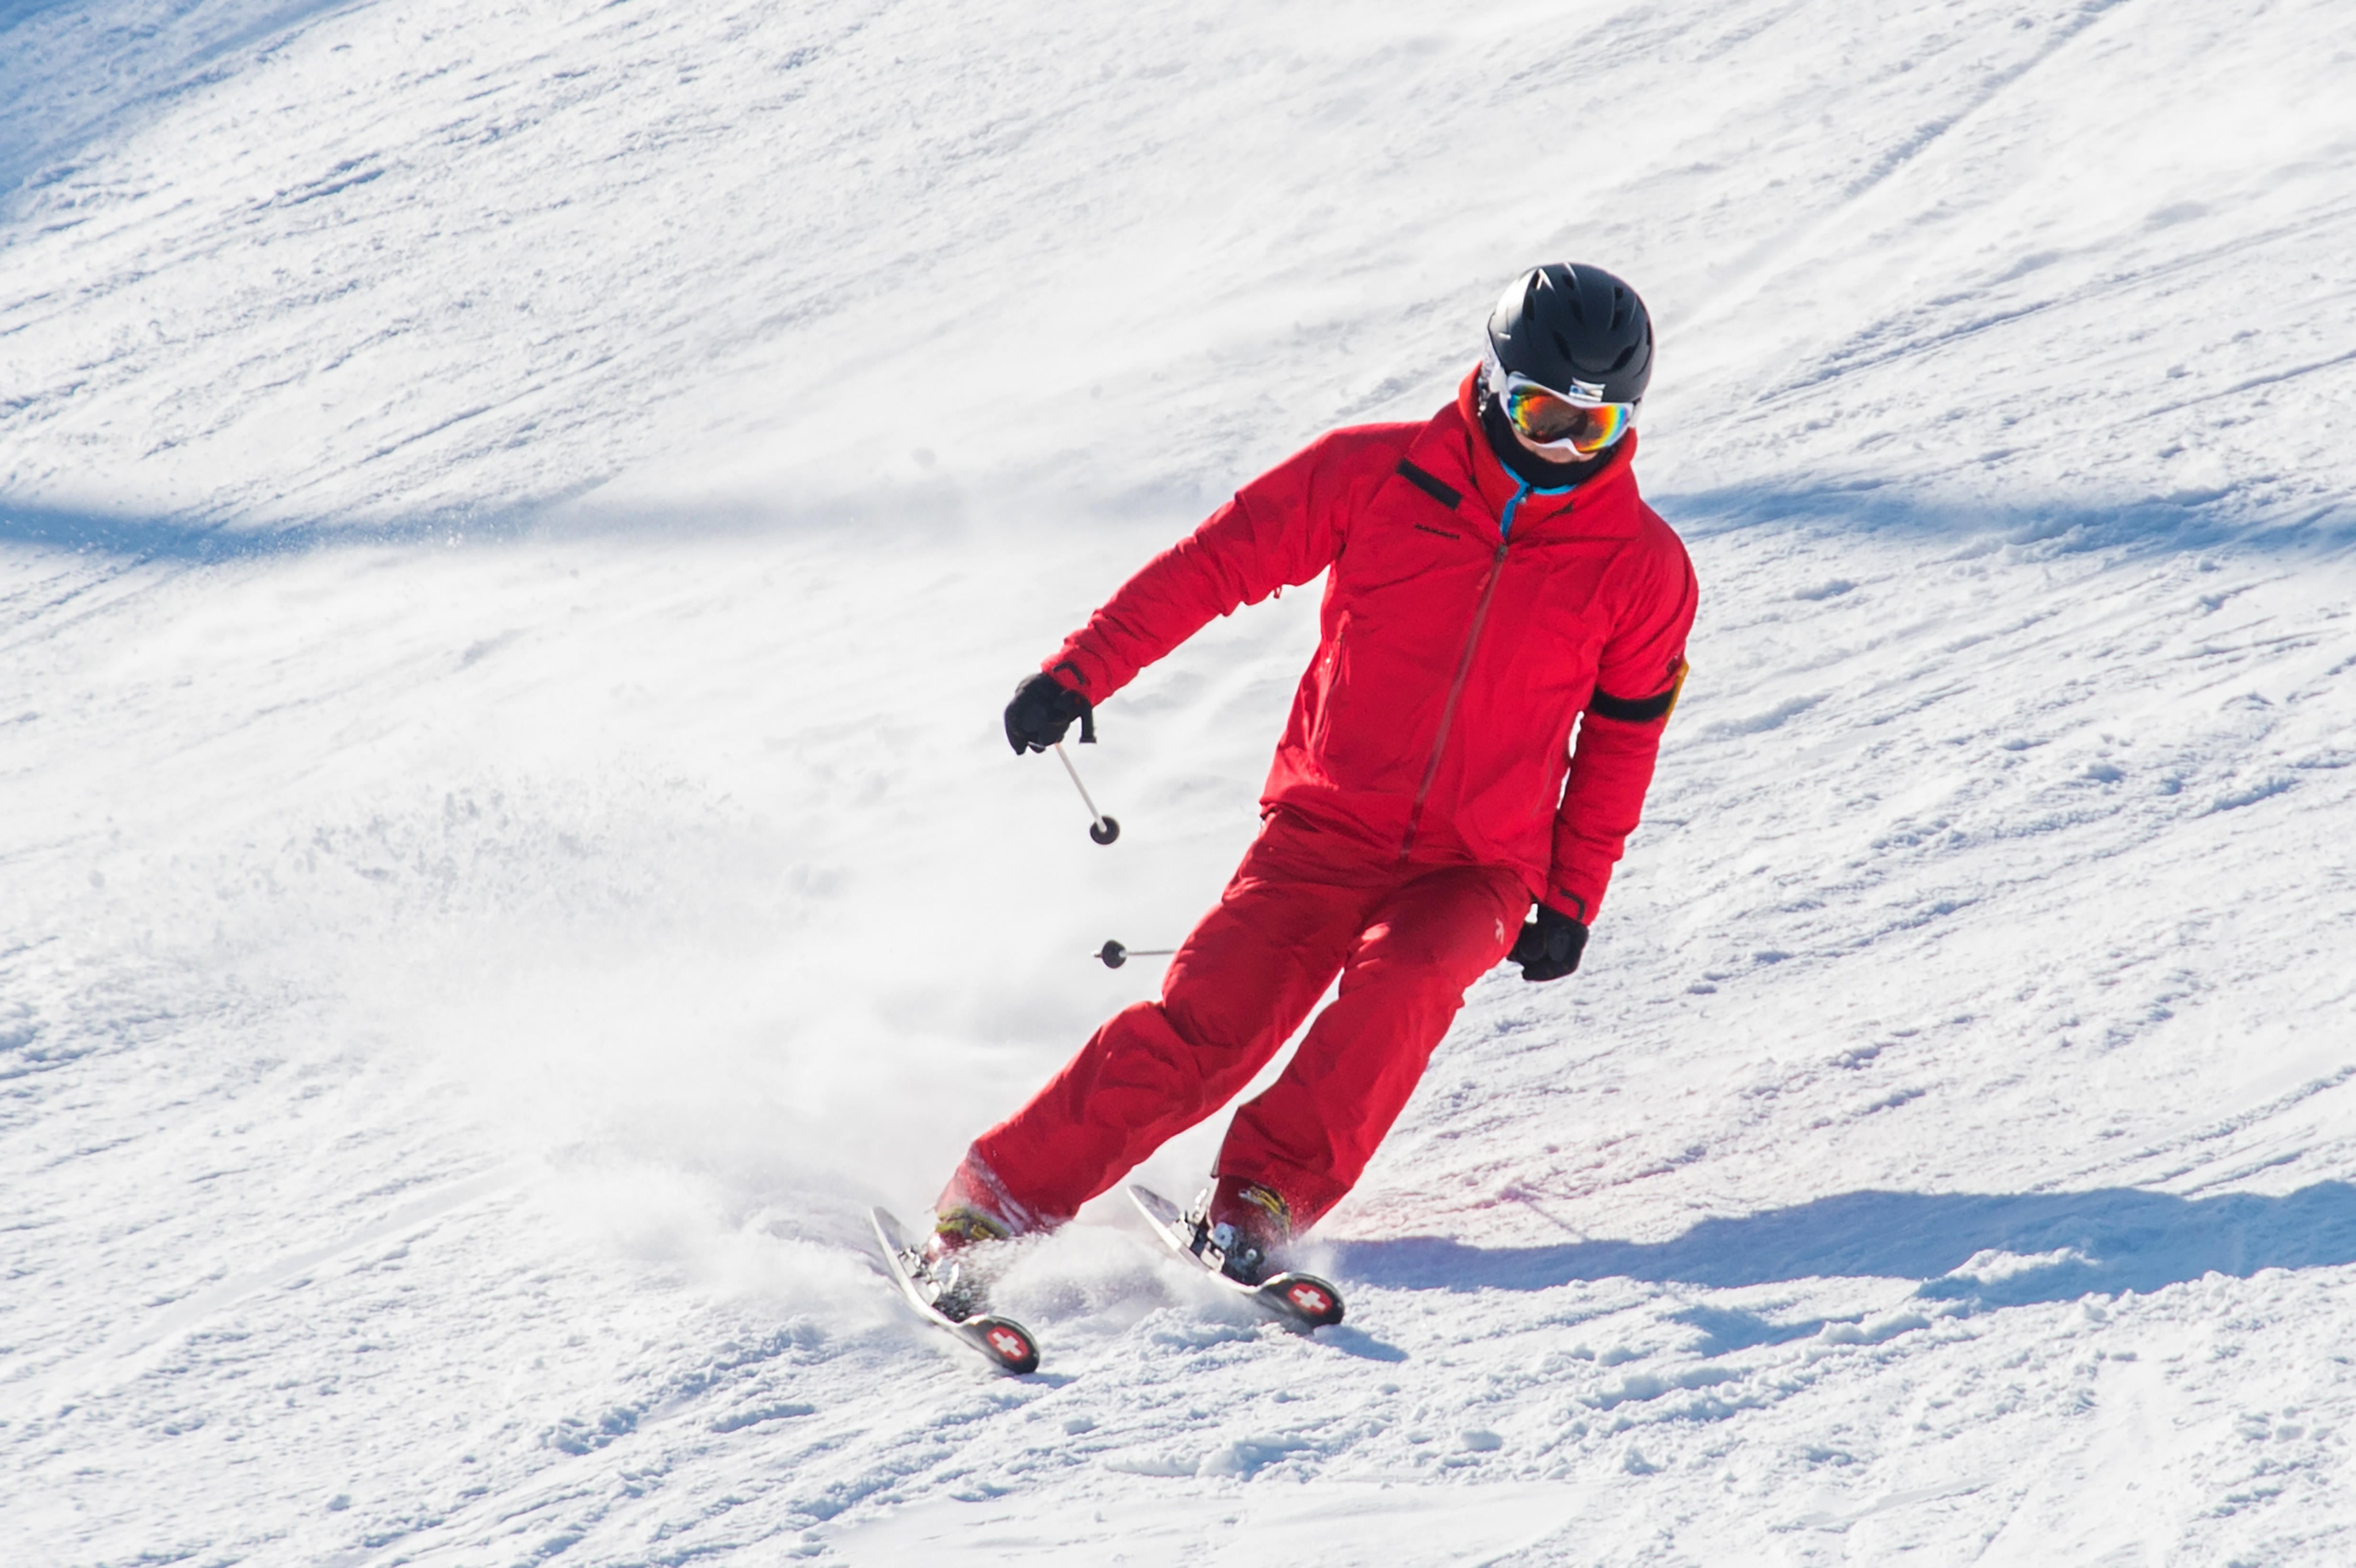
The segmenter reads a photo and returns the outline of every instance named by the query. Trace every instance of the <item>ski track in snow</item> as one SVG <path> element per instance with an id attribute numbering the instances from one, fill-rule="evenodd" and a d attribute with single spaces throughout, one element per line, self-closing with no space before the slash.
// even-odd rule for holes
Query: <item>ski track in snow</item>
<path id="1" fill-rule="evenodd" d="M 2355 27 L 2334 0 L 2219 11 L 2176 0 L 1359 8 L 973 7 L 839 0 L 792 9 L 63 0 L 0 7 L 0 1505 L 12 1563 L 1198 1563 L 2331 1564 L 2350 1560 L 2356 1172 L 2353 524 Z M 1315 1240 L 1351 1319 L 1302 1340 L 1185 1275 L 1109 1200 L 1024 1254 L 1005 1300 L 1046 1342 L 1039 1376 L 1004 1381 L 901 1311 L 865 1251 L 865 1205 L 918 1212 L 956 1152 L 1159 972 L 1087 962 L 1102 939 L 1166 946 L 1211 900 L 1238 852 L 1315 613 L 1302 592 L 1225 620 L 1108 705 L 1081 768 L 1125 834 L 1100 851 L 1062 779 L 1002 751 L 1005 688 L 1117 581 L 1239 481 L 1333 421 L 1421 416 L 1449 394 L 1498 282 L 1554 253 L 1611 262 L 1645 287 L 1665 346 L 1639 470 L 1693 547 L 1707 601 L 1652 803 L 1576 980 L 1483 979 L 1369 1177 Z M 1141 1173 L 1191 1193 L 1221 1127 L 1214 1117 Z"/>

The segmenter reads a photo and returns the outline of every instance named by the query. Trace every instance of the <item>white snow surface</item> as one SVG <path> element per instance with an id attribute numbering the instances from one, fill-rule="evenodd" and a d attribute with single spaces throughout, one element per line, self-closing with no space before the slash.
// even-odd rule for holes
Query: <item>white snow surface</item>
<path id="1" fill-rule="evenodd" d="M 1314 5 L 343 0 L 21 0 L 0 10 L 0 1560 L 37 1565 L 675 1563 L 2341 1564 L 2356 1559 L 2356 12 L 2340 0 L 1729 0 Z M 1221 621 L 1107 706 L 1085 776 L 1127 831 L 1100 850 L 1053 763 L 1010 758 L 996 728 L 1005 692 L 1125 574 L 1249 475 L 1334 422 L 1423 416 L 1448 398 L 1503 282 L 1557 256 L 1612 265 L 1647 293 L 1664 344 L 1638 472 L 1695 552 L 1706 603 L 1651 806 L 1576 979 L 1484 978 L 1365 1182 L 1315 1238 L 1351 1318 L 1312 1340 L 1250 1320 L 1106 1201 L 1024 1254 L 1003 1295 L 1047 1347 L 1038 1376 L 1003 1380 L 900 1307 L 865 1250 L 865 1205 L 920 1214 L 957 1152 L 1159 974 L 1085 955 L 1180 936 L 1248 841 L 1264 761 L 1314 628 L 1305 592 Z M 1221 1117 L 1143 1172 L 1191 1195 Z"/>

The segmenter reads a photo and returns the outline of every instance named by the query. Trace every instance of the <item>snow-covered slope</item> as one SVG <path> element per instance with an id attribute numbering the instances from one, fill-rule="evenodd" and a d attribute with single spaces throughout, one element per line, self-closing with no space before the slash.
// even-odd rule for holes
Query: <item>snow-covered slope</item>
<path id="1" fill-rule="evenodd" d="M 1445 6 L 703 6 L 63 0 L 0 13 L 0 1534 L 25 1563 L 1226 1562 L 2340 1563 L 2351 1554 L 2356 1263 L 2354 560 L 2355 22 L 2337 1 Z M 1180 935 L 1247 842 L 1265 754 L 1312 632 L 1307 594 L 1223 621 L 1107 708 L 1087 777 L 1127 831 L 1098 850 L 1064 781 L 995 735 L 1006 688 L 1122 574 L 1244 477 L 1336 421 L 1418 416 L 1447 397 L 1500 282 L 1558 254 L 1610 263 L 1646 289 L 1665 336 L 1640 472 L 1694 547 L 1707 607 L 1654 801 L 1580 976 L 1557 987 L 1484 980 L 1390 1146 L 1322 1239 L 1353 1319 L 1308 1343 L 1237 1317 L 1107 1204 L 1028 1257 L 1009 1293 L 1050 1347 L 1039 1378 L 997 1381 L 898 1312 L 862 1250 L 864 1204 L 920 1210 L 953 1154 L 1156 974 L 1084 955 Z M 1215 1122 L 1147 1169 L 1191 1191 Z"/>

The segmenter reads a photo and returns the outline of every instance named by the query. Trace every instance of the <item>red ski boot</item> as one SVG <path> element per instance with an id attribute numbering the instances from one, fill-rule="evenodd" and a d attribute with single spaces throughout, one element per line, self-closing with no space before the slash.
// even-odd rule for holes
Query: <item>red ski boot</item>
<path id="1" fill-rule="evenodd" d="M 1238 1283 L 1257 1287 L 1281 1266 L 1276 1260 L 1291 1238 L 1290 1208 L 1280 1195 L 1262 1185 L 1222 1176 L 1206 1200 L 1204 1221 L 1208 1246 L 1220 1253 L 1219 1271 Z"/>

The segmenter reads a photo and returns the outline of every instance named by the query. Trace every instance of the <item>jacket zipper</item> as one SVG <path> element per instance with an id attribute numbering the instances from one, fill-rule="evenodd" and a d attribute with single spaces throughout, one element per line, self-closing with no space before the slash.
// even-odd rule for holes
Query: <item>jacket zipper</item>
<path id="1" fill-rule="evenodd" d="M 1485 578 L 1442 712 L 1432 751 L 1414 799 L 1398 858 L 1402 862 L 1409 858 L 1419 826 L 1421 814 L 1440 770 L 1456 709 L 1470 673 L 1477 645 L 1505 560 L 1514 515 L 1531 487 L 1516 479 L 1517 489 L 1503 508 L 1500 519 L 1500 539 Z"/>

